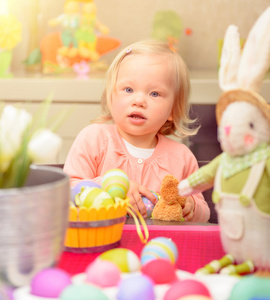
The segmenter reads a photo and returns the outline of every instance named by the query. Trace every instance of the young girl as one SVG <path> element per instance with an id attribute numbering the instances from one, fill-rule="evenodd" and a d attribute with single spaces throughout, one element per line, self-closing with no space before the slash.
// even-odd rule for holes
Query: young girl
<path id="1" fill-rule="evenodd" d="M 89 125 L 81 131 L 73 143 L 64 166 L 64 171 L 70 175 L 72 187 L 82 180 L 90 180 L 100 184 L 104 173 L 110 169 L 119 168 L 126 172 L 130 180 L 130 186 L 128 194 L 132 206 L 140 211 L 142 215 L 146 217 L 146 209 L 141 197 L 144 196 L 155 204 L 156 198 L 152 192 L 159 193 L 163 177 L 168 174 L 175 176 L 179 181 L 199 168 L 195 157 L 185 145 L 166 137 L 166 135 L 179 133 L 180 136 L 188 136 L 196 133 L 197 129 L 189 130 L 188 125 L 193 122 L 188 118 L 189 75 L 185 64 L 178 54 L 170 50 L 169 46 L 165 43 L 157 41 L 142 41 L 133 44 L 120 52 L 111 65 L 107 73 L 106 87 L 101 101 L 105 115 L 100 118 L 101 123 Z M 183 210 L 183 215 L 186 221 L 207 222 L 210 215 L 210 210 L 202 195 L 198 194 L 187 198 L 186 204 Z M 103 124 L 107 121 L 112 121 L 113 124 Z"/>

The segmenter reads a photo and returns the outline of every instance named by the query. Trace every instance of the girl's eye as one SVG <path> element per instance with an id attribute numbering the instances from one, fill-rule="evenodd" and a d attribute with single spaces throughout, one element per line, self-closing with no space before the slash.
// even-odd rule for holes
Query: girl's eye
<path id="1" fill-rule="evenodd" d="M 132 93 L 133 91 L 133 89 L 131 88 L 126 88 L 124 89 L 126 93 Z"/>
<path id="2" fill-rule="evenodd" d="M 157 92 L 153 92 L 152 91 L 151 96 L 156 97 L 160 96 L 159 95 L 159 93 Z"/>
<path id="3" fill-rule="evenodd" d="M 251 121 L 249 124 L 249 127 L 252 129 L 254 129 L 254 125 Z"/>

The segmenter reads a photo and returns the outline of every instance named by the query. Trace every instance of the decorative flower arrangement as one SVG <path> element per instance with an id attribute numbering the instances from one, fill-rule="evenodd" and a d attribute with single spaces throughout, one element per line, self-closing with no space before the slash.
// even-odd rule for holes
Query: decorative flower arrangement
<path id="1" fill-rule="evenodd" d="M 0 15 L 0 78 L 8 78 L 13 76 L 9 71 L 12 59 L 12 49 L 21 41 L 22 37 L 22 26 L 15 16 L 9 14 L 5 15 Z"/>
<path id="2" fill-rule="evenodd" d="M 22 36 L 22 26 L 15 16 L 11 15 L 1 15 L 0 18 L 0 49 L 3 50 L 10 50 L 14 48 L 21 40 Z"/>
<path id="3" fill-rule="evenodd" d="M 61 146 L 62 142 L 61 138 L 49 129 L 45 127 L 50 99 L 48 99 L 40 106 L 40 110 L 33 116 L 24 109 L 9 105 L 5 105 L 2 110 L 0 118 L 0 188 L 10 188 L 23 186 L 26 180 L 32 163 L 49 163 L 53 161 L 57 154 Z M 54 125 L 58 123 L 57 119 Z"/>

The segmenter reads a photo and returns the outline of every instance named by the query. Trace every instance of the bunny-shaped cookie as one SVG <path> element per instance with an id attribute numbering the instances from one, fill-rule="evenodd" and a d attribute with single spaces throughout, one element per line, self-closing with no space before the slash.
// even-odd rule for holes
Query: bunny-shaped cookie
<path id="1" fill-rule="evenodd" d="M 257 268 L 270 268 L 270 106 L 258 93 L 264 76 L 270 64 L 270 6 L 259 18 L 250 32 L 242 53 L 240 49 L 239 35 L 236 26 L 230 25 L 226 32 L 220 65 L 219 78 L 220 87 L 224 92 L 218 101 L 216 108 L 216 115 L 218 126 L 218 134 L 223 152 L 207 165 L 203 167 L 186 179 L 178 184 L 179 194 L 183 196 L 203 191 L 214 185 L 213 200 L 216 205 L 223 247 L 226 252 L 232 254 L 238 264 L 251 259 Z"/>

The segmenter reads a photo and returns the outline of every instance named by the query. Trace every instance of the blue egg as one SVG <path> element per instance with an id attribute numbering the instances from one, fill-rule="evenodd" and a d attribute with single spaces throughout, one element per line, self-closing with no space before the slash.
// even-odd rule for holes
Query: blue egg
<path id="1" fill-rule="evenodd" d="M 81 181 L 71 189 L 71 199 L 74 204 L 75 204 L 75 196 L 79 193 L 80 193 L 82 188 L 89 187 L 96 187 L 100 188 L 102 187 L 98 184 L 94 182 L 85 180 L 83 181 Z"/>
<path id="2" fill-rule="evenodd" d="M 163 237 L 158 237 L 151 240 L 146 244 L 142 250 L 141 257 L 141 264 L 143 265 L 152 260 L 159 259 L 167 259 L 171 261 L 171 263 L 175 264 L 178 258 L 178 249 L 174 242 L 171 239 Z"/>

